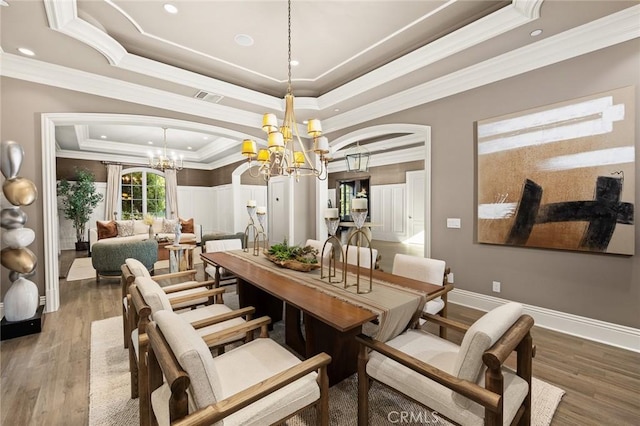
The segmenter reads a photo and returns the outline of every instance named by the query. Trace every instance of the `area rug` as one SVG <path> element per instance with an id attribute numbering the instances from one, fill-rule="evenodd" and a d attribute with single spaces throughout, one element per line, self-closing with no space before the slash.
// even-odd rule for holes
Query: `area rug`
<path id="1" fill-rule="evenodd" d="M 95 279 L 95 270 L 92 265 L 91 258 L 76 258 L 73 262 L 66 278 L 67 282 L 88 279 Z M 169 260 L 162 260 L 155 263 L 154 268 L 156 270 L 165 269 L 169 268 Z M 194 265 L 202 263 L 200 256 L 201 250 L 200 246 L 194 249 Z M 118 275 L 116 278 L 120 278 Z"/>
<path id="2" fill-rule="evenodd" d="M 122 344 L 122 317 L 114 317 L 92 322 L 91 338 L 90 387 L 90 407 L 89 426 L 116 425 L 135 425 L 139 424 L 138 409 L 138 400 L 130 400 L 130 378 L 128 366 L 128 354 Z M 375 382 L 370 391 L 370 425 L 388 425 L 397 420 L 392 416 L 411 415 L 420 424 L 449 425 L 424 409 Z M 357 374 L 352 376 L 331 388 L 329 393 L 331 425 L 357 425 Z M 532 425 L 539 426 L 549 425 L 556 409 L 564 393 L 563 389 L 534 378 L 533 380 Z M 315 410 L 307 409 L 288 421 L 286 425 L 297 426 L 315 425 Z M 276 324 L 271 336 L 277 341 L 283 334 L 281 322 Z"/>

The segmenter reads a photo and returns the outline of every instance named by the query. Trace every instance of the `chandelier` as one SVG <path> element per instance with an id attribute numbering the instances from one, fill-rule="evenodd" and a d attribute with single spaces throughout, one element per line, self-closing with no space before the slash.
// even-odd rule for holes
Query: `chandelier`
<path id="1" fill-rule="evenodd" d="M 319 119 L 308 119 L 307 130 L 308 136 L 313 139 L 313 146 L 311 150 L 306 149 L 299 135 L 294 109 L 294 99 L 291 80 L 291 0 L 288 0 L 288 86 L 285 98 L 285 111 L 282 125 L 278 126 L 275 114 L 269 112 L 263 115 L 262 128 L 268 135 L 266 149 L 257 150 L 255 141 L 246 138 L 242 144 L 242 155 L 246 156 L 250 167 L 250 174 L 254 177 L 262 176 L 266 180 L 274 176 L 293 176 L 297 182 L 300 176 L 314 176 L 323 181 L 327 178 L 327 164 L 330 159 L 328 155 L 330 152 L 328 139 L 322 135 L 322 127 Z M 311 151 L 315 154 L 315 158 L 310 156 Z"/>
<path id="2" fill-rule="evenodd" d="M 183 169 L 183 159 L 182 155 L 178 158 L 174 152 L 170 158 L 167 154 L 167 143 L 166 138 L 167 128 L 163 126 L 164 141 L 163 152 L 158 151 L 158 156 L 154 157 L 153 153 L 150 153 L 149 164 L 150 168 L 158 169 L 164 172 L 165 170 L 170 169 L 178 171 Z"/>
<path id="3" fill-rule="evenodd" d="M 347 167 L 348 172 L 367 172 L 369 169 L 369 163 L 370 155 L 369 151 L 365 148 L 361 147 L 357 141 L 356 146 L 347 151 L 345 156 Z"/>

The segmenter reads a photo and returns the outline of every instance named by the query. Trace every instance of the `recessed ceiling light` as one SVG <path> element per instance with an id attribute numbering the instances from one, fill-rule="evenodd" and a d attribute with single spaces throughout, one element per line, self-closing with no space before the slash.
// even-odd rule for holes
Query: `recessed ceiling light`
<path id="1" fill-rule="evenodd" d="M 299 65 L 299 61 L 295 60 L 291 60 L 291 66 L 297 66 Z"/>
<path id="2" fill-rule="evenodd" d="M 149 141 L 147 142 L 149 145 L 153 145 L 153 141 Z"/>
<path id="3" fill-rule="evenodd" d="M 251 46 L 255 43 L 252 37 L 246 34 L 237 34 L 234 38 L 235 42 L 239 45 L 245 47 Z"/>
<path id="4" fill-rule="evenodd" d="M 303 124 L 306 124 L 304 125 L 308 124 L 308 120 L 303 120 Z"/>
<path id="5" fill-rule="evenodd" d="M 192 147 L 190 146 L 187 147 L 188 150 L 192 150 Z"/>
<path id="6" fill-rule="evenodd" d="M 341 110 L 339 108 L 335 108 L 334 111 L 334 112 L 338 112 Z"/>
<path id="7" fill-rule="evenodd" d="M 178 8 L 174 5 L 169 3 L 165 3 L 163 7 L 166 12 L 172 14 L 177 14 L 178 12 Z"/>
<path id="8" fill-rule="evenodd" d="M 28 56 L 35 56 L 35 52 L 31 50 L 26 48 L 21 47 L 17 49 L 21 54 Z"/>
<path id="9" fill-rule="evenodd" d="M 107 136 L 105 135 L 101 135 L 100 138 L 103 139 L 107 139 Z"/>
<path id="10" fill-rule="evenodd" d="M 542 35 L 543 30 L 539 29 L 535 29 L 537 30 L 533 30 L 530 34 L 530 36 L 535 37 L 540 35 L 541 33 Z"/>
<path id="11" fill-rule="evenodd" d="M 209 140 L 209 137 L 207 136 L 203 136 L 204 141 L 205 140 Z"/>

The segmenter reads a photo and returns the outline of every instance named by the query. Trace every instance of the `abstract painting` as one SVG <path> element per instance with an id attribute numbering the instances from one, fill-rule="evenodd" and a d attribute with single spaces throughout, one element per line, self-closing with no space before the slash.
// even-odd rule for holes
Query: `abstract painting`
<path id="1" fill-rule="evenodd" d="M 477 234 L 478 242 L 496 244 L 630 255 L 634 255 L 635 134 L 634 87 L 625 87 L 607 92 L 477 122 L 477 187 L 478 213 Z"/>

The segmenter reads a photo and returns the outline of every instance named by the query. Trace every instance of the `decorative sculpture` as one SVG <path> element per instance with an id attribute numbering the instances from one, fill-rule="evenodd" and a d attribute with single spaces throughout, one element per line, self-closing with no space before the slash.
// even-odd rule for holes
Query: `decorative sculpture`
<path id="1" fill-rule="evenodd" d="M 31 181 L 18 175 L 24 156 L 24 149 L 15 141 L 3 141 L 0 145 L 0 170 L 6 179 L 2 186 L 5 197 L 13 206 L 2 209 L 0 213 L 0 226 L 5 229 L 2 236 L 2 241 L 7 247 L 1 250 L 0 255 L 1 265 L 10 270 L 9 278 L 12 283 L 4 298 L 4 307 L 5 319 L 10 322 L 22 321 L 34 317 L 40 302 L 36 284 L 26 278 L 34 275 L 37 264 L 37 259 L 34 253 L 27 247 L 35 240 L 35 233 L 32 229 L 24 227 L 27 221 L 27 215 L 19 207 L 32 204 L 37 198 L 37 190 L 35 184 Z"/>

